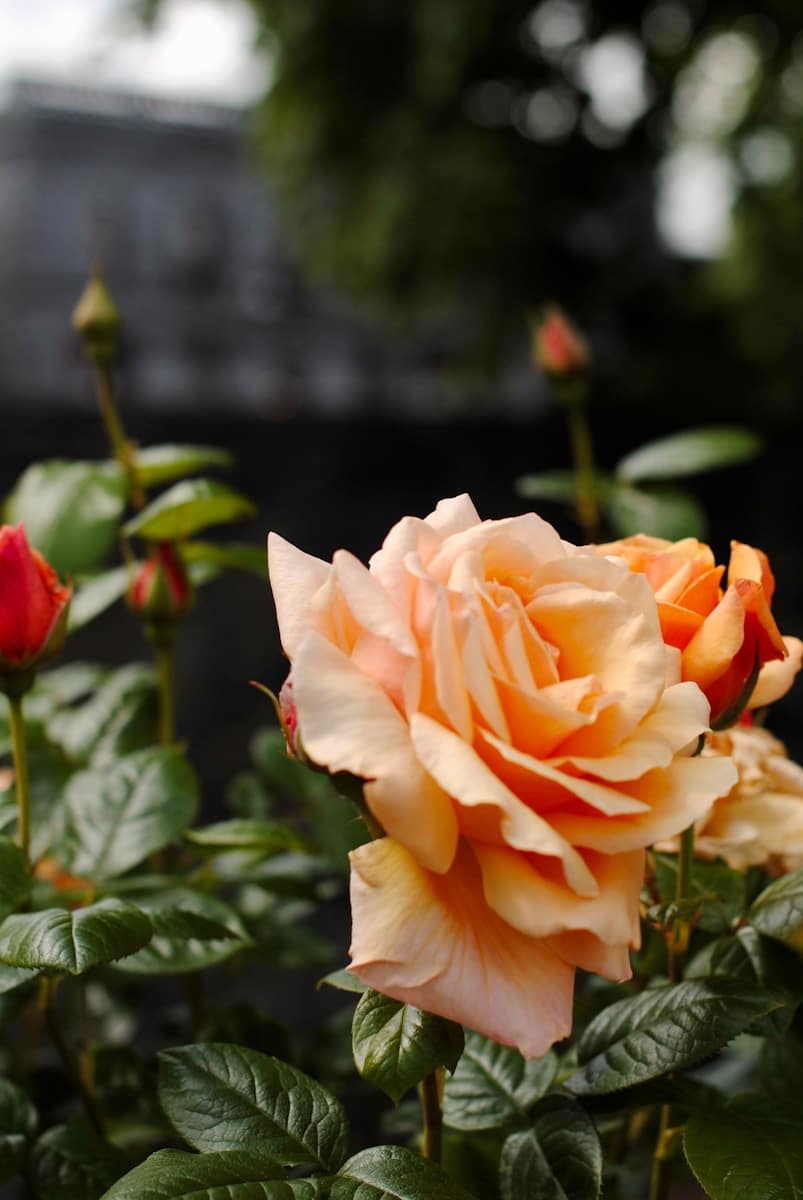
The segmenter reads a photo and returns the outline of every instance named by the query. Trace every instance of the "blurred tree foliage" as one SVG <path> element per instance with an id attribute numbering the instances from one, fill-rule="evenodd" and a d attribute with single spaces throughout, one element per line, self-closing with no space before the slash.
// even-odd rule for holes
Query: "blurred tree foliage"
<path id="1" fill-rule="evenodd" d="M 555 296 L 592 334 L 602 388 L 624 403 L 649 395 L 658 408 L 722 419 L 745 413 L 787 419 L 795 413 L 803 356 L 803 240 L 799 234 L 803 180 L 799 159 L 803 114 L 803 12 L 799 0 L 594 0 L 385 0 L 250 0 L 274 63 L 273 80 L 257 115 L 258 140 L 298 250 L 317 278 L 332 281 L 367 307 L 419 325 L 442 322 L 453 357 L 487 364 L 524 339 L 524 313 Z M 695 261 L 669 249 L 656 224 L 659 183 L 693 158 L 735 197 L 732 245 L 717 262 Z M 160 0 L 138 0 L 143 14 L 156 20 Z"/>

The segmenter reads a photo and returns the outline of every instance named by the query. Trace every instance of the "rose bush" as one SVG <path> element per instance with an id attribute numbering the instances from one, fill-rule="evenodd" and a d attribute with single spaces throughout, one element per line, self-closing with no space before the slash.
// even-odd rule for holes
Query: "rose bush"
<path id="1" fill-rule="evenodd" d="M 679 833 L 736 783 L 735 770 L 727 758 L 691 756 L 709 721 L 709 705 L 696 683 L 680 681 L 680 653 L 664 642 L 655 599 L 646 578 L 618 562 L 571 547 L 536 514 L 483 523 L 467 496 L 441 502 L 427 519 L 405 518 L 393 528 L 367 568 L 343 549 L 327 565 L 271 534 L 268 559 L 283 647 L 291 661 L 292 693 L 301 746 L 312 761 L 331 772 L 349 772 L 365 780 L 364 801 L 386 835 L 352 853 L 352 971 L 380 992 L 466 1024 L 533 1057 L 570 1032 L 574 975 L 577 966 L 619 981 L 630 976 L 628 948 L 639 943 L 639 897 L 646 846 Z"/>
<path id="2" fill-rule="evenodd" d="M 23 526 L 14 527 L 0 525 L 0 674 L 15 673 L 34 667 L 57 653 L 63 641 L 71 589 L 61 585 L 55 571 L 36 550 L 30 549 Z"/>
<path id="3" fill-rule="evenodd" d="M 758 549 L 733 541 L 725 591 L 720 585 L 725 568 L 717 565 L 711 548 L 691 537 L 675 542 L 641 534 L 593 547 L 597 554 L 622 558 L 633 571 L 644 575 L 655 595 L 665 642 L 681 651 L 681 678 L 698 683 L 711 704 L 711 724 L 734 721 L 749 698 L 756 668 L 771 668 L 756 688 L 754 703 L 765 704 L 782 696 L 791 685 L 801 662 L 801 642 L 782 638 L 770 608 L 775 585 L 767 557 Z"/>

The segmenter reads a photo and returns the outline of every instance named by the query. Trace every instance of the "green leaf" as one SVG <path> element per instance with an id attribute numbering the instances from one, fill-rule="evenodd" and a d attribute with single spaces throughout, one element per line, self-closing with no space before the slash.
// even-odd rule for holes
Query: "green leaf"
<path id="1" fill-rule="evenodd" d="M 381 1146 L 362 1151 L 347 1161 L 334 1178 L 331 1185 L 330 1200 L 474 1200 L 469 1194 L 456 1184 L 436 1165 L 404 1147 L 396 1146 Z"/>
<path id="2" fill-rule="evenodd" d="M 152 940 L 140 950 L 120 963 L 117 969 L 127 974 L 144 975 L 170 975 L 188 973 L 222 963 L 251 942 L 248 933 L 237 913 L 225 902 L 215 897 L 186 888 L 169 888 L 152 895 L 133 895 L 132 900 L 150 919 L 154 932 Z"/>
<path id="3" fill-rule="evenodd" d="M 48 734 L 55 744 L 60 747 L 70 760 L 83 763 L 90 760 L 96 765 L 104 764 L 153 743 L 157 719 L 156 689 L 153 669 L 143 664 L 131 664 L 114 671 L 85 702 L 76 707 L 56 712 L 47 723 Z"/>
<path id="4" fill-rule="evenodd" d="M 70 775 L 69 766 L 47 748 L 34 747 L 29 754 L 30 787 L 31 847 L 32 860 L 37 860 L 47 853 L 62 837 L 64 824 L 63 792 Z M 0 795 L 0 828 L 8 834 L 16 833 L 18 817 L 17 812 L 16 787 L 12 787 Z"/>
<path id="5" fill-rule="evenodd" d="M 779 941 L 799 951 L 803 951 L 803 869 L 781 877 L 767 887 L 755 900 L 748 914 L 749 921 L 760 933 Z"/>
<path id="6" fill-rule="evenodd" d="M 203 480 L 185 480 L 176 484 L 152 502 L 125 525 L 124 532 L 127 536 L 138 536 L 148 540 L 182 540 L 211 525 L 232 522 L 253 516 L 257 510 L 255 505 L 244 496 L 218 481 Z"/>
<path id="7" fill-rule="evenodd" d="M 124 596 L 128 587 L 131 573 L 128 566 L 120 566 L 91 577 L 77 587 L 71 601 L 68 620 L 68 628 L 71 633 L 88 624 Z"/>
<path id="8" fill-rule="evenodd" d="M 615 471 L 619 478 L 628 482 L 680 478 L 739 463 L 755 457 L 763 451 L 763 441 L 757 434 L 745 428 L 721 426 L 684 431 L 651 442 L 635 450 L 619 462 Z"/>
<path id="9" fill-rule="evenodd" d="M 358 977 L 344 967 L 326 975 L 318 981 L 317 987 L 329 986 L 335 989 L 361 995 L 369 991 L 368 986 L 361 981 Z"/>
<path id="10" fill-rule="evenodd" d="M 528 499 L 551 500 L 573 504 L 577 497 L 578 485 L 576 472 L 570 470 L 552 470 L 523 476 L 515 480 L 515 489 L 518 494 Z M 594 476 L 598 495 L 602 496 L 610 488 L 610 477 L 601 473 Z"/>
<path id="11" fill-rule="evenodd" d="M 0 996 L 12 991 L 36 978 L 39 973 L 38 971 L 13 967 L 0 962 Z"/>
<path id="12" fill-rule="evenodd" d="M 99 664 L 90 662 L 78 661 L 48 669 L 38 675 L 31 697 L 42 695 L 47 697 L 50 702 L 58 706 L 70 704 L 95 691 L 109 675 L 107 669 Z"/>
<path id="13" fill-rule="evenodd" d="M 11 1178 L 22 1168 L 28 1147 L 36 1133 L 38 1122 L 36 1110 L 23 1090 L 5 1079 L 0 1079 L 0 1185 Z"/>
<path id="14" fill-rule="evenodd" d="M 60 973 L 80 974 L 97 965 L 114 961 L 133 953 L 151 938 L 151 924 L 144 914 L 129 904 L 110 898 L 77 910 L 49 909 L 34 913 L 15 914 L 7 918 L 0 927 L 0 961 L 12 966 L 33 969 L 44 969 Z"/>
<path id="15" fill-rule="evenodd" d="M 61 576 L 89 571 L 101 564 L 115 543 L 125 507 L 126 483 L 118 465 L 53 460 L 32 465 L 21 476 L 6 506 L 6 520 L 10 523 L 24 522 L 29 541 L 47 560 Z"/>
<path id="16" fill-rule="evenodd" d="M 532 1128 L 512 1133 L 504 1145 L 500 1166 L 501 1200 L 523 1200 L 530 1197 L 540 1200 L 598 1200 L 602 1184 L 602 1153 L 598 1135 L 592 1121 L 576 1101 L 560 1096 L 548 1096 L 538 1103 L 532 1115 Z"/>
<path id="17" fill-rule="evenodd" d="M 304 841 L 285 823 L 247 818 L 235 818 L 198 829 L 188 830 L 184 835 L 187 840 L 207 852 L 216 853 L 236 851 L 247 851 L 267 856 L 282 851 L 304 848 Z"/>
<path id="18" fill-rule="evenodd" d="M 803 1195 L 803 1110 L 784 1112 L 776 1100 L 765 1110 L 759 1101 L 743 1102 L 718 1111 L 708 1111 L 693 1115 L 686 1126 L 684 1136 L 684 1150 L 692 1170 L 712 1200 L 794 1200 Z"/>
<path id="19" fill-rule="evenodd" d="M 634 487 L 628 484 L 614 484 L 603 502 L 607 516 L 617 534 L 626 537 L 639 532 L 672 540 L 688 537 L 706 538 L 707 519 L 704 511 L 694 496 L 680 488 L 655 485 L 648 490 Z"/>
<path id="20" fill-rule="evenodd" d="M 229 468 L 234 460 L 231 453 L 221 448 L 198 445 L 176 445 L 166 444 L 137 449 L 135 463 L 139 481 L 146 490 L 152 489 L 207 469 L 218 467 Z"/>
<path id="21" fill-rule="evenodd" d="M 331 1171 L 343 1161 L 348 1137 L 348 1122 L 341 1104 L 329 1092 L 299 1070 L 272 1057 L 234 1045 L 215 1043 L 168 1050 L 160 1054 L 159 1094 L 162 1107 L 179 1134 L 193 1147 L 204 1152 L 231 1150 L 259 1142 L 261 1151 L 281 1163 L 289 1165 L 310 1164 Z"/>
<path id="22" fill-rule="evenodd" d="M 721 933 L 728 931 L 734 922 L 742 916 L 745 906 L 745 876 L 724 864 L 695 861 L 692 866 L 690 899 L 697 901 L 699 916 L 698 927 L 706 932 Z M 673 904 L 676 893 L 678 855 L 655 854 L 656 880 L 661 899 Z"/>
<path id="23" fill-rule="evenodd" d="M 581 1069 L 566 1082 L 565 1087 L 576 1095 L 596 1095 L 619 1090 L 688 1066 L 720 1048 L 760 1017 L 778 1007 L 778 1001 L 760 989 L 738 981 L 715 977 L 654 988 L 619 1001 L 605 1009 L 590 1023 L 577 1044 L 577 1055 Z"/>
<path id="24" fill-rule="evenodd" d="M 47 1131 L 35 1144 L 29 1156 L 29 1175 L 34 1193 L 41 1200 L 99 1200 L 109 1186 L 130 1164 L 124 1153 L 104 1140 L 82 1123 L 76 1121 L 68 1125 L 58 1126 Z"/>
<path id="25" fill-rule="evenodd" d="M 352 1043 L 355 1064 L 360 1075 L 380 1088 L 396 1103 L 410 1088 L 415 1086 L 439 1067 L 454 1071 L 464 1047 L 464 1033 L 460 1026 L 369 989 L 360 999 L 353 1018 Z"/>
<path id="26" fill-rule="evenodd" d="M 267 577 L 266 553 L 264 547 L 238 543 L 218 544 L 196 541 L 192 541 L 182 544 L 181 555 L 185 562 L 207 564 L 224 569 L 237 569 L 251 572 L 263 580 Z"/>
<path id="27" fill-rule="evenodd" d="M 73 776 L 65 792 L 67 838 L 70 849 L 69 869 L 78 875 L 100 879 L 122 874 L 179 836 L 194 818 L 198 803 L 198 783 L 193 769 L 180 752 L 169 748 L 151 748 L 126 757 L 104 770 L 87 770 Z"/>
<path id="28" fill-rule="evenodd" d="M 758 985 L 782 1005 L 764 1017 L 750 1031 L 755 1033 L 783 1031 L 791 1023 L 797 1006 L 803 998 L 803 963 L 786 947 L 759 934 L 754 928 L 744 927 L 734 935 L 723 937 L 714 942 L 710 955 L 710 974 L 725 976 Z"/>
<path id="29" fill-rule="evenodd" d="M 7 838 L 0 836 L 0 921 L 17 910 L 24 901 L 28 899 L 31 889 L 31 876 L 26 856 L 18 845 Z"/>
<path id="30" fill-rule="evenodd" d="M 472 1196 L 488 1200 L 501 1200 L 499 1188 L 499 1165 L 501 1150 L 500 1140 L 496 1134 L 458 1133 L 447 1128 L 443 1130 L 441 1166 L 454 1182 L 469 1191 Z"/>
<path id="31" fill-rule="evenodd" d="M 102 1200 L 315 1200 L 320 1193 L 315 1180 L 285 1180 L 279 1167 L 260 1153 L 241 1150 L 197 1155 L 175 1150 L 160 1150 L 120 1179 L 103 1195 Z"/>
<path id="32" fill-rule="evenodd" d="M 537 1060 L 526 1061 L 518 1051 L 501 1045 L 470 1031 L 466 1037 L 465 1050 L 452 1077 L 447 1078 L 444 1089 L 444 1121 L 453 1128 L 466 1131 L 477 1131 L 526 1124 L 531 1107 L 549 1089 L 557 1070 L 557 1057 L 551 1052 Z"/>

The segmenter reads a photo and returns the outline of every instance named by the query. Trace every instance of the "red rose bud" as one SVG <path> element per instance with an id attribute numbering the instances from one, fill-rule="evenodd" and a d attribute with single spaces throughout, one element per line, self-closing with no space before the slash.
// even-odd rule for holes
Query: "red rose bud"
<path id="1" fill-rule="evenodd" d="M 0 526 L 0 685 L 6 691 L 12 677 L 31 670 L 58 653 L 65 637 L 68 607 L 72 589 L 61 585 L 55 571 L 38 552 L 29 546 L 24 527 Z"/>
<path id="2" fill-rule="evenodd" d="M 128 594 L 128 600 L 130 607 L 152 625 L 167 626 L 175 624 L 190 608 L 194 597 L 192 587 L 183 564 L 172 542 L 164 542 L 153 545 L 145 562 L 140 566 Z"/>
<path id="3" fill-rule="evenodd" d="M 533 324 L 533 354 L 537 366 L 548 375 L 559 378 L 569 378 L 587 372 L 590 360 L 590 352 L 587 344 L 562 311 L 555 304 L 546 308 L 543 318 Z"/>

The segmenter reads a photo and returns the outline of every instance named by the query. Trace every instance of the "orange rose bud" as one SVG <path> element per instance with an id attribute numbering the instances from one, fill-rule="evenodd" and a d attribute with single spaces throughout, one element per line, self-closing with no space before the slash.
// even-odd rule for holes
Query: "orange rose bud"
<path id="1" fill-rule="evenodd" d="M 149 622 L 158 625 L 170 625 L 180 620 L 190 608 L 194 597 L 192 587 L 183 564 L 173 542 L 161 542 L 153 545 L 145 562 L 140 566 L 128 594 L 128 602 L 133 611 L 142 616 Z"/>
<path id="2" fill-rule="evenodd" d="M 716 565 L 711 548 L 691 537 L 677 542 L 643 535 L 637 535 L 596 547 L 597 553 L 623 557 L 632 570 L 645 575 L 656 597 L 662 631 L 666 644 L 680 650 L 682 679 L 696 682 L 711 703 L 711 726 L 723 729 L 737 720 L 749 701 L 763 665 L 786 658 L 789 652 L 770 609 L 775 583 L 765 553 L 737 541 L 732 542 L 726 589 L 720 587 L 725 568 Z M 786 688 L 792 684 L 794 669 L 785 675 Z M 783 691 L 776 687 L 772 698 L 777 698 Z"/>
<path id="3" fill-rule="evenodd" d="M 535 322 L 533 326 L 533 356 L 538 367 L 548 375 L 558 378 L 568 378 L 586 373 L 590 360 L 590 352 L 587 344 L 559 307 L 550 304 L 546 309 L 542 320 Z"/>
<path id="4" fill-rule="evenodd" d="M 70 588 L 61 585 L 55 571 L 38 552 L 29 546 L 24 527 L 0 526 L 0 685 L 8 686 L 12 678 L 31 670 L 59 652 L 65 636 L 68 607 L 72 592 Z"/>

